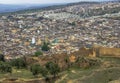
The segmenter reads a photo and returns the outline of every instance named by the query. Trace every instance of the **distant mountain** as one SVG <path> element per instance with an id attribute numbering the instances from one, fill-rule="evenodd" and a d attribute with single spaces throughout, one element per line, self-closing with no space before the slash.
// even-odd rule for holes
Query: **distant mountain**
<path id="1" fill-rule="evenodd" d="M 70 5 L 80 4 L 87 3 L 87 2 L 78 2 L 76 3 L 67 3 L 69 4 L 66 3 L 54 4 L 55 3 L 51 4 L 27 4 L 17 5 L 11 4 L 13 5 L 7 4 L 0 4 L 0 13 L 13 12 L 23 10 L 24 11 L 33 9 L 34 10 L 41 9 L 41 8 L 45 9 L 49 9 L 54 8 L 52 9 L 57 8 L 58 8 L 62 6 L 63 7 L 67 5 L 69 6 Z M 120 0 L 105 0 L 105 2 L 110 2 L 108 1 L 117 2 L 115 1 L 120 2 Z M 92 1 L 88 2 L 88 3 L 99 3 L 97 2 L 90 2 Z"/>
<path id="2" fill-rule="evenodd" d="M 28 4 L 16 5 L 2 4 L 0 4 L 0 13 L 11 12 L 19 11 L 19 10 L 32 9 L 45 7 L 50 6 L 55 4 Z"/>
<path id="3" fill-rule="evenodd" d="M 17 10 L 21 10 L 27 8 L 26 6 L 18 5 L 10 5 L 4 4 L 0 4 L 0 13 L 5 12 L 12 12 Z"/>

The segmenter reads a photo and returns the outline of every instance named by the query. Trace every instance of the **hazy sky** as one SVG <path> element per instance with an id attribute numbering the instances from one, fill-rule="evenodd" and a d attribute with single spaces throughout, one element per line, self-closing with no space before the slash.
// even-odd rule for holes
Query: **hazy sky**
<path id="1" fill-rule="evenodd" d="M 0 3 L 5 4 L 27 4 L 25 3 L 34 4 L 39 4 L 52 3 L 62 3 L 69 2 L 73 2 L 86 1 L 107 1 L 105 0 L 0 0 Z M 108 1 L 110 0 L 106 0 Z"/>

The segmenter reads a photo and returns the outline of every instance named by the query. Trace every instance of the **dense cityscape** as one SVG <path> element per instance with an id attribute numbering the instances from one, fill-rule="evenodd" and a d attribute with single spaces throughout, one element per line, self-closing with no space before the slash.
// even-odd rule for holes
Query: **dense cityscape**
<path id="1" fill-rule="evenodd" d="M 41 46 L 44 41 L 47 41 L 51 43 L 50 48 L 51 46 L 49 53 L 52 54 L 63 52 L 71 52 L 77 50 L 82 47 L 86 47 L 89 48 L 95 45 L 103 46 L 108 47 L 113 47 L 120 48 L 120 36 L 119 38 L 120 32 L 120 23 L 119 19 L 120 15 L 120 11 L 112 14 L 108 14 L 110 13 L 104 15 L 94 16 L 94 14 L 99 13 L 98 11 L 104 11 L 105 9 L 109 10 L 112 9 L 116 9 L 120 7 L 120 3 L 95 4 L 91 5 L 88 3 L 87 5 L 81 4 L 66 7 L 53 10 L 44 11 L 31 13 L 19 14 L 5 16 L 1 16 L 0 21 L 0 51 L 5 55 L 13 57 L 15 56 L 19 56 L 33 54 L 36 50 L 40 50 Z M 93 16 L 89 16 L 90 11 L 91 12 L 93 11 Z M 87 12 L 85 11 L 89 11 L 89 12 Z M 83 13 L 84 15 L 81 14 Z"/>
<path id="2" fill-rule="evenodd" d="M 3 9 L 7 13 L 0 13 L 0 83 L 120 83 L 120 1 L 110 1 L 106 2 L 103 0 L 103 2 L 83 2 L 64 4 L 48 6 L 49 7 L 38 8 L 39 5 L 29 9 L 30 8 L 24 10 L 16 11 L 9 9 L 9 6 L 13 8 L 16 5 L 7 5 L 8 12 L 4 6 Z M 20 5 L 17 7 L 21 7 Z"/>

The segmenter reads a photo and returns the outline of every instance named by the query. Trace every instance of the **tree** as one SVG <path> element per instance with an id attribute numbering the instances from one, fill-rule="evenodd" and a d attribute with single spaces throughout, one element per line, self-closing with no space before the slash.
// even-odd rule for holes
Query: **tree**
<path id="1" fill-rule="evenodd" d="M 60 71 L 60 67 L 58 66 L 59 65 L 52 62 L 47 62 L 46 64 L 46 68 L 47 68 L 50 74 L 54 75 L 54 79 L 56 76 Z"/>
<path id="2" fill-rule="evenodd" d="M 39 74 L 40 72 L 41 67 L 40 66 L 39 64 L 34 64 L 36 65 L 32 65 L 30 71 L 31 69 L 32 74 L 35 76 Z"/>
<path id="3" fill-rule="evenodd" d="M 42 67 L 41 66 L 40 73 L 43 77 L 44 77 L 46 82 L 49 82 L 50 80 L 48 76 L 48 70 L 46 68 Z"/>
<path id="4" fill-rule="evenodd" d="M 19 69 L 22 68 L 26 68 L 27 66 L 27 62 L 23 59 L 25 58 L 17 58 L 19 59 L 15 59 L 11 61 L 11 65 L 14 66 Z"/>
<path id="5" fill-rule="evenodd" d="M 42 48 L 43 51 L 48 51 L 50 49 L 49 44 L 50 43 L 44 42 L 41 48 Z"/>
<path id="6" fill-rule="evenodd" d="M 48 70 L 47 69 L 43 67 L 38 64 L 33 64 L 35 65 L 32 65 L 30 69 L 31 71 L 34 76 L 41 74 L 43 77 L 47 78 L 48 72 Z"/>
<path id="7" fill-rule="evenodd" d="M 65 59 L 64 60 L 67 65 L 68 68 L 70 68 L 71 63 L 69 59 L 69 57 L 65 57 Z"/>
<path id="8" fill-rule="evenodd" d="M 10 66 L 11 65 L 5 62 L 0 62 L 0 72 L 7 72 L 11 73 L 12 71 L 12 67 Z"/>
<path id="9" fill-rule="evenodd" d="M 3 61 L 4 63 L 5 59 L 3 54 L 2 54 L 0 54 L 0 61 Z"/>
<path id="10" fill-rule="evenodd" d="M 48 70 L 46 68 L 42 67 L 41 66 L 40 72 L 42 76 L 46 78 L 48 74 Z"/>

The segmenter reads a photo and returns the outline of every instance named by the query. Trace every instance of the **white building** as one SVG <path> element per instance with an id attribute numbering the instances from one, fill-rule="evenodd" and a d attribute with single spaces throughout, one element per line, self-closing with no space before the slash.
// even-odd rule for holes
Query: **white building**
<path id="1" fill-rule="evenodd" d="M 36 43 L 36 41 L 34 37 L 32 37 L 32 39 L 31 43 L 34 44 Z"/>

